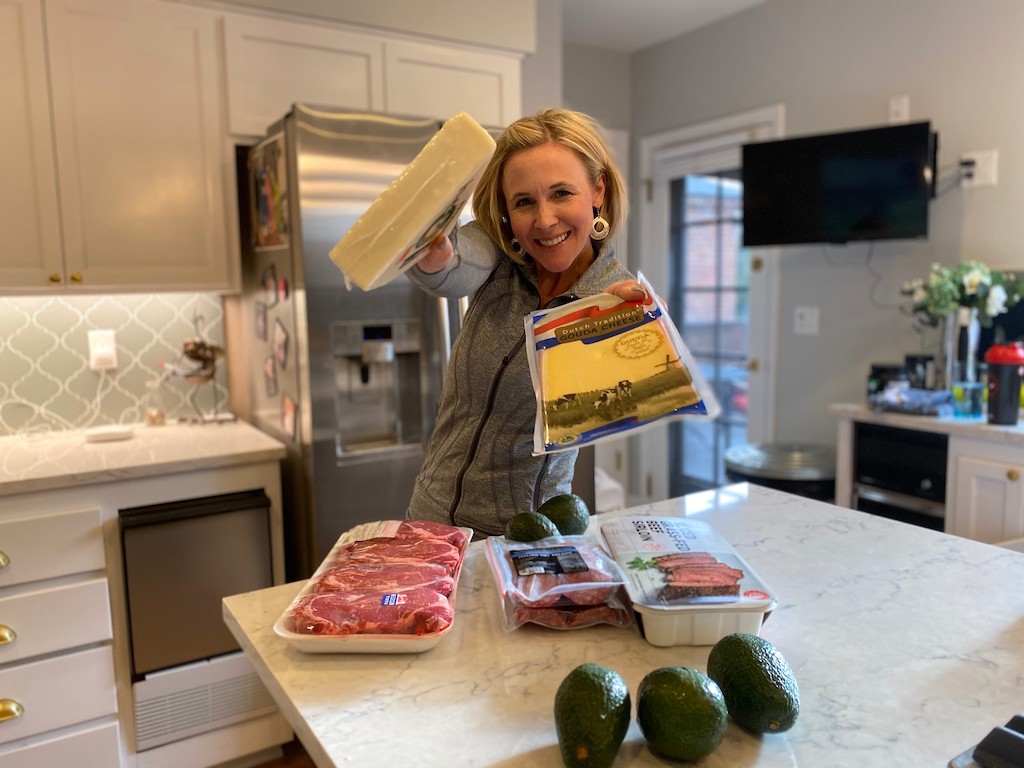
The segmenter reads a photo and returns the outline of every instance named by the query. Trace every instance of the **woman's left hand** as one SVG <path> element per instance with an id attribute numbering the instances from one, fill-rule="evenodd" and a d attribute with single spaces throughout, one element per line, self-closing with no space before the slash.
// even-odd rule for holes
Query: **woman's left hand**
<path id="1" fill-rule="evenodd" d="M 629 301 L 643 302 L 648 298 L 646 292 L 637 281 L 632 280 L 614 282 L 605 288 L 604 292 L 614 295 L 624 300 Z"/>

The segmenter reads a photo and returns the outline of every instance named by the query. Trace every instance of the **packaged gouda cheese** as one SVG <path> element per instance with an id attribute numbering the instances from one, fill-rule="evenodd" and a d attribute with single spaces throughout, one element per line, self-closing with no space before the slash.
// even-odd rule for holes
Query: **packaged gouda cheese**
<path id="1" fill-rule="evenodd" d="M 692 417 L 713 419 L 719 415 L 719 406 L 663 305 L 642 274 L 637 277 L 649 297 L 643 302 L 626 301 L 610 294 L 599 294 L 547 310 L 539 310 L 525 316 L 528 356 L 538 406 L 533 451 L 537 455 L 570 449 L 647 427 L 666 419 Z"/>
<path id="2" fill-rule="evenodd" d="M 330 257 L 349 280 L 367 292 L 387 283 L 411 267 L 426 254 L 430 243 L 440 234 L 450 234 L 496 148 L 492 136 L 468 114 L 461 112 L 449 119 L 399 175 L 360 217 L 330 252 Z"/>

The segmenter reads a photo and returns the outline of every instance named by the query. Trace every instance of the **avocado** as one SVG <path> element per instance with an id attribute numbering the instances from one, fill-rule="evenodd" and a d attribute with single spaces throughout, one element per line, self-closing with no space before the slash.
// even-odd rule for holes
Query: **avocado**
<path id="1" fill-rule="evenodd" d="M 559 531 L 553 522 L 547 517 L 536 512 L 523 512 L 515 515 L 506 523 L 505 537 L 510 540 L 524 542 L 530 542 L 551 536 L 559 536 Z"/>
<path id="2" fill-rule="evenodd" d="M 710 652 L 707 665 L 707 673 L 722 689 L 730 716 L 741 726 L 755 733 L 782 732 L 791 728 L 796 721 L 800 711 L 799 688 L 792 669 L 779 650 L 769 641 L 756 635 L 745 633 L 734 633 L 719 640 Z"/>
<path id="3" fill-rule="evenodd" d="M 655 669 L 640 682 L 637 697 L 637 718 L 640 728 L 652 751 L 673 759 L 695 762 L 712 753 L 721 743 L 729 722 L 725 699 L 718 685 L 702 672 L 687 667 L 678 666 Z"/>
<path id="4" fill-rule="evenodd" d="M 556 693 L 554 704 L 554 717 L 562 759 L 567 768 L 608 768 L 613 765 L 630 723 L 631 701 L 628 688 L 622 677 L 612 669 L 598 663 L 585 663 L 572 670 L 563 680 Z"/>
<path id="5" fill-rule="evenodd" d="M 537 512 L 549 518 L 555 525 L 562 535 L 581 535 L 586 532 L 590 519 L 590 511 L 586 503 L 580 496 L 570 493 L 555 496 L 548 499 L 538 508 Z"/>

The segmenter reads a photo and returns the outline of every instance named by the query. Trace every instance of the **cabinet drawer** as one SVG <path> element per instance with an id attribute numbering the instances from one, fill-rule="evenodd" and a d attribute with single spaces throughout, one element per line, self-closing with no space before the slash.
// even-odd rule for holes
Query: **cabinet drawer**
<path id="1" fill-rule="evenodd" d="M 112 651 L 108 645 L 99 648 L 14 666 L 0 671 L 0 699 L 10 699 L 18 702 L 23 708 L 22 715 L 0 723 L 0 742 L 4 743 L 102 717 L 117 712 Z"/>
<path id="2" fill-rule="evenodd" d="M 91 509 L 5 520 L 0 523 L 0 549 L 7 558 L 7 566 L 0 568 L 0 587 L 86 571 L 105 568 L 100 509 Z"/>
<path id="3" fill-rule="evenodd" d="M 76 766 L 80 768 L 113 768 L 120 765 L 118 727 L 116 721 L 103 725 L 7 751 L 0 751 L 0 768 L 53 768 L 57 766 Z"/>
<path id="4" fill-rule="evenodd" d="M 21 593 L 0 599 L 0 664 L 111 639 L 112 637 L 107 581 L 104 577 L 78 583 Z"/>

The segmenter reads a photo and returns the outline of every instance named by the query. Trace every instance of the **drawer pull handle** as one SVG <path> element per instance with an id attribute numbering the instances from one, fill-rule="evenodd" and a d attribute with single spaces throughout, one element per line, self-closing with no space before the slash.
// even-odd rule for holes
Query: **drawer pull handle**
<path id="1" fill-rule="evenodd" d="M 0 549 L 0 569 L 7 567 L 10 563 L 9 557 Z"/>
<path id="2" fill-rule="evenodd" d="M 1013 481 L 1017 481 L 1019 478 L 1019 471 L 1015 469 L 1010 469 L 1012 470 L 1008 470 L 1007 475 L 1008 480 Z"/>
<path id="3" fill-rule="evenodd" d="M 23 707 L 17 700 L 4 698 L 0 700 L 0 722 L 10 720 L 20 716 L 25 712 Z"/>
<path id="4" fill-rule="evenodd" d="M 0 624 L 0 645 L 6 645 L 16 640 L 17 636 L 14 630 L 8 626 Z"/>

